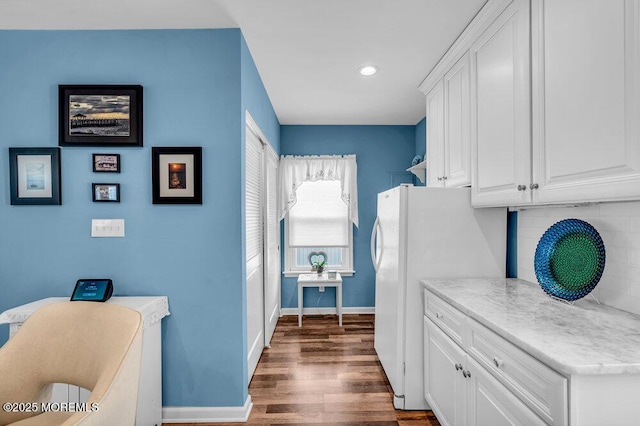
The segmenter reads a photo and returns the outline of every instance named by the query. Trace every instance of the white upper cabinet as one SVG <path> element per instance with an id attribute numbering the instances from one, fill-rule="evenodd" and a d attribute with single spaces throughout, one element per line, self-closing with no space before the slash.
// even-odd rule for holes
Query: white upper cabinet
<path id="1" fill-rule="evenodd" d="M 436 186 L 459 187 L 471 184 L 470 163 L 470 112 L 469 57 L 466 53 L 433 87 L 426 96 L 427 138 L 428 164 L 428 186 Z"/>
<path id="2" fill-rule="evenodd" d="M 489 0 L 421 85 L 422 91 L 434 94 L 427 99 L 427 131 L 436 142 L 429 147 L 430 186 L 462 186 L 469 183 L 465 147 L 470 147 L 472 202 L 475 207 L 514 206 L 630 200 L 640 200 L 640 0 Z"/>
<path id="3" fill-rule="evenodd" d="M 426 140 L 427 148 L 427 187 L 444 186 L 445 169 L 444 162 L 444 100 L 443 85 L 440 81 L 426 94 L 426 116 L 427 136 Z"/>
<path id="4" fill-rule="evenodd" d="M 550 203 L 640 199 L 640 0 L 532 0 L 532 16 L 533 176 L 532 183 L 539 186 L 533 193 L 535 203 Z"/>
<path id="5" fill-rule="evenodd" d="M 445 169 L 444 178 L 446 186 L 459 187 L 471 184 L 470 123 L 470 104 L 469 55 L 465 54 L 444 76 L 444 163 Z"/>
<path id="6" fill-rule="evenodd" d="M 513 205 L 525 204 L 531 202 L 531 192 L 528 186 L 531 182 L 530 77 L 530 17 L 528 0 L 514 0 L 472 45 L 470 50 L 471 78 L 471 111 L 472 181 L 472 202 L 474 206 Z"/>

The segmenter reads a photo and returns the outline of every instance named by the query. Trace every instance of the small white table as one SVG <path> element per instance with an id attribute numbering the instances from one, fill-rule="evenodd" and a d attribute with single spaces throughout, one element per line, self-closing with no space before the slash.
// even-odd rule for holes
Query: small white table
<path id="1" fill-rule="evenodd" d="M 143 315 L 144 327 L 141 360 L 140 379 L 136 418 L 136 426 L 160 426 L 162 422 L 162 376 L 161 345 L 161 319 L 169 315 L 168 300 L 167 296 L 142 296 L 140 297 L 113 297 L 106 302 L 124 306 L 138 311 Z M 10 338 L 14 335 L 31 314 L 40 308 L 50 304 L 68 301 L 69 297 L 53 297 L 43 299 L 8 310 L 0 314 L 0 324 L 10 323 Z M 86 402 L 90 391 L 75 386 L 64 384 L 54 384 L 52 392 L 52 402 Z"/>
<path id="2" fill-rule="evenodd" d="M 323 291 L 324 287 L 336 287 L 336 308 L 340 326 L 342 326 L 342 279 L 340 274 L 336 272 L 336 278 L 329 279 L 327 273 L 318 274 L 314 273 L 310 274 L 300 274 L 297 281 L 298 287 L 298 317 L 299 327 L 302 327 L 303 303 L 303 288 L 308 287 L 318 287 L 320 291 Z"/>

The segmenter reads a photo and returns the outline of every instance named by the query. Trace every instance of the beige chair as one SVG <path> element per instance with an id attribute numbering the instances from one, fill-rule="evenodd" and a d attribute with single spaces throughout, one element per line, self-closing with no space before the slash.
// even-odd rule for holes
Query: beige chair
<path id="1" fill-rule="evenodd" d="M 34 313 L 19 330 L 0 350 L 0 404 L 11 403 L 34 403 L 47 402 L 50 397 L 52 383 L 66 383 L 79 386 L 91 392 L 87 402 L 87 411 L 75 412 L 7 412 L 0 408 L 0 425 L 32 426 L 71 425 L 133 426 L 135 422 L 142 343 L 142 318 L 139 312 L 125 307 L 106 303 L 86 302 L 63 302 L 43 307 Z M 98 411 L 91 411 L 91 403 L 97 404 Z"/>

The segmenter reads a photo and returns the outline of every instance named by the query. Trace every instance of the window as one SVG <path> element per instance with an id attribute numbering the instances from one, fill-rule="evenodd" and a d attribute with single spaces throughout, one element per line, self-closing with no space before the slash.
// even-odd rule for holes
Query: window
<path id="1" fill-rule="evenodd" d="M 285 236 L 285 272 L 294 275 L 301 272 L 309 272 L 311 267 L 308 259 L 310 254 L 314 252 L 325 252 L 327 256 L 327 264 L 326 268 L 341 271 L 344 275 L 352 273 L 352 244 L 353 238 L 351 221 L 350 223 L 348 208 L 341 196 L 341 183 L 337 180 L 321 181 L 307 181 L 301 184 L 296 191 L 296 204 L 290 208 L 286 217 Z"/>

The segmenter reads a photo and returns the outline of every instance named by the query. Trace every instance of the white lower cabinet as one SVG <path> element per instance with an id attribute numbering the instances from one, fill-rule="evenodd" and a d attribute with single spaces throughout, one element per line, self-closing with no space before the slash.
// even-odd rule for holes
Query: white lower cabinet
<path id="1" fill-rule="evenodd" d="M 468 357 L 466 370 L 468 381 L 467 391 L 468 417 L 467 426 L 477 426 L 526 425 L 544 425 L 548 424 L 540 418 L 526 405 L 490 374 L 472 358 Z"/>
<path id="2" fill-rule="evenodd" d="M 541 425 L 568 426 L 568 383 L 567 378 L 438 297 L 426 290 L 424 296 L 424 396 L 442 425 L 456 426 Z"/>
<path id="3" fill-rule="evenodd" d="M 518 425 L 591 426 L 640 426 L 640 342 L 637 331 L 640 327 L 640 320 L 636 315 L 587 301 L 571 306 L 552 300 L 533 283 L 515 279 L 476 279 L 423 280 L 424 396 L 442 425 L 471 426 Z"/>
<path id="4" fill-rule="evenodd" d="M 457 426 L 466 425 L 470 426 L 501 425 L 545 425 L 546 423 L 539 417 L 507 388 L 489 373 L 426 316 L 424 317 L 425 373 L 425 397 L 442 425 Z"/>
<path id="5" fill-rule="evenodd" d="M 425 356 L 424 361 L 424 386 L 425 398 L 436 415 L 441 425 L 466 425 L 466 375 L 463 377 L 463 369 L 466 365 L 466 353 L 425 316 L 424 321 L 424 352 Z"/>

